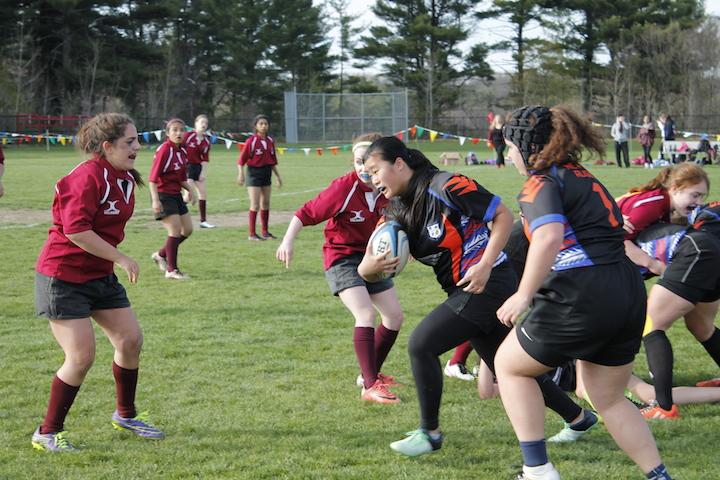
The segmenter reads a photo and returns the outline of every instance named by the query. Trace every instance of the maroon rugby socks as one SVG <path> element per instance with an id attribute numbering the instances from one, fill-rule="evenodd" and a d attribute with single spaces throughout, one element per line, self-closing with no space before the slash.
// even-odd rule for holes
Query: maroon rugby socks
<path id="1" fill-rule="evenodd" d="M 365 389 L 369 388 L 374 384 L 377 379 L 377 371 L 375 353 L 375 329 L 371 327 L 354 327 L 353 341 L 355 350 L 363 379 Z"/>
<path id="2" fill-rule="evenodd" d="M 376 358 L 377 372 L 380 372 L 382 366 L 385 360 L 396 340 L 399 331 L 387 329 L 383 324 L 381 324 L 375 331 L 374 340 L 375 354 Z"/>
<path id="3" fill-rule="evenodd" d="M 200 221 L 205 223 L 206 219 L 206 200 L 201 200 L 198 201 L 198 202 L 200 217 Z"/>
<path id="4" fill-rule="evenodd" d="M 469 356 L 473 349 L 472 344 L 468 341 L 467 341 L 456 347 L 453 355 L 449 362 L 449 365 L 461 364 L 465 365 Z"/>
<path id="5" fill-rule="evenodd" d="M 120 416 L 126 418 L 133 418 L 136 416 L 135 401 L 136 388 L 138 377 L 138 369 L 126 369 L 117 365 L 113 360 L 112 367 L 113 374 L 115 381 L 117 409 Z"/>
<path id="6" fill-rule="evenodd" d="M 75 386 L 69 385 L 64 382 L 56 375 L 52 380 L 49 402 L 45 418 L 40 428 L 40 434 L 55 433 L 63 431 L 65 418 L 74 401 L 80 386 Z"/>
<path id="7" fill-rule="evenodd" d="M 262 235 L 263 237 L 267 237 L 268 233 L 269 211 L 270 210 L 260 210 L 261 224 L 261 229 Z"/>
<path id="8" fill-rule="evenodd" d="M 256 223 L 258 211 L 249 210 L 248 215 L 248 219 L 249 237 L 253 237 L 257 236 L 256 231 Z"/>

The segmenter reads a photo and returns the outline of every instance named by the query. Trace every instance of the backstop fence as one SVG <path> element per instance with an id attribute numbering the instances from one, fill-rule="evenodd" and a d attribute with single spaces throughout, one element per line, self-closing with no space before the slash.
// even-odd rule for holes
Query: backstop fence
<path id="1" fill-rule="evenodd" d="M 285 140 L 289 143 L 316 141 L 329 142 L 346 142 L 359 134 L 376 131 L 388 135 L 407 128 L 409 124 L 408 103 L 408 91 L 380 93 L 299 93 L 294 91 L 286 92 L 284 96 L 285 110 Z"/>

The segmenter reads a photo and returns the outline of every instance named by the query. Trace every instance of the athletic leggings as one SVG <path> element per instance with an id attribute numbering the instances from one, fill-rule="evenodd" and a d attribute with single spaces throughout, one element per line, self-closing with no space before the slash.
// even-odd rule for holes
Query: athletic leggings
<path id="1" fill-rule="evenodd" d="M 432 430 L 439 428 L 439 414 L 443 385 L 443 376 L 439 356 L 467 340 L 494 373 L 494 359 L 496 351 L 510 330 L 496 319 L 489 332 L 484 331 L 479 324 L 470 321 L 457 314 L 443 302 L 426 316 L 410 336 L 408 348 L 419 401 L 421 420 L 421 429 Z M 582 408 L 573 402 L 552 380 L 547 374 L 537 378 L 547 406 L 556 412 L 568 423 L 581 414 Z"/>
<path id="2" fill-rule="evenodd" d="M 504 143 L 499 145 L 495 145 L 494 147 L 496 154 L 496 166 L 504 166 L 505 164 L 504 152 L 506 147 Z"/>

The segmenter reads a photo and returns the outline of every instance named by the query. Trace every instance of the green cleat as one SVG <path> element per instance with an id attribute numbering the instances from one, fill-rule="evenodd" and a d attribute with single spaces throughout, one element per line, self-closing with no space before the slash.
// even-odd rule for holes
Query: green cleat
<path id="1" fill-rule="evenodd" d="M 555 443 L 574 442 L 578 440 L 583 436 L 589 432 L 599 424 L 599 418 L 595 413 L 585 409 L 585 415 L 589 416 L 592 423 L 587 428 L 580 430 L 573 429 L 570 425 L 566 423 L 563 429 L 557 434 L 547 439 L 547 443 Z"/>
<path id="2" fill-rule="evenodd" d="M 444 436 L 440 434 L 439 438 L 435 439 L 424 429 L 420 429 L 406 433 L 405 439 L 390 443 L 390 448 L 399 453 L 412 457 L 434 452 L 441 448 Z"/>

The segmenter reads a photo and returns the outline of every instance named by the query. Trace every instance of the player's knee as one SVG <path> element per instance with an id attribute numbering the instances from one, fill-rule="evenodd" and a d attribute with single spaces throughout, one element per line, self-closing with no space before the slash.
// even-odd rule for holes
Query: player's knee
<path id="1" fill-rule="evenodd" d="M 139 356 L 142 348 L 144 338 L 141 331 L 138 331 L 131 334 L 127 335 L 120 340 L 117 347 L 121 352 L 124 355 L 135 357 Z"/>
<path id="2" fill-rule="evenodd" d="M 68 367 L 74 372 L 83 376 L 89 371 L 93 364 L 95 359 L 95 349 L 93 344 L 92 348 L 87 347 L 66 355 L 65 364 Z"/>

